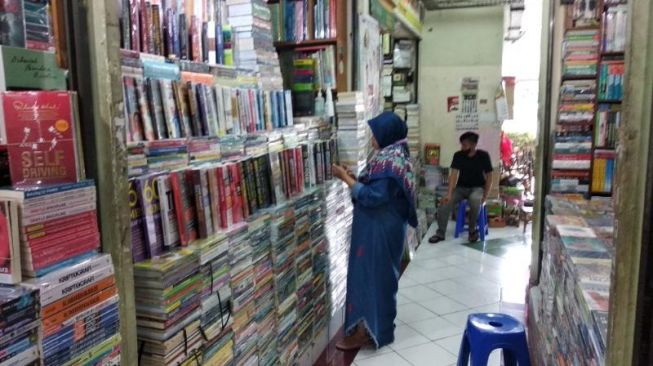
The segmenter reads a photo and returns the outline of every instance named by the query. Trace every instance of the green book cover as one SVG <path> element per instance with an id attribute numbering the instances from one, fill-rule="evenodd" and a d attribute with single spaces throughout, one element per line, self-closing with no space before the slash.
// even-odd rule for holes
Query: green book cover
<path id="1" fill-rule="evenodd" d="M 67 89 L 66 75 L 66 71 L 58 67 L 54 53 L 50 52 L 38 51 L 20 48 L 0 46 L 0 53 L 2 53 L 2 63 L 0 66 L 0 90 L 17 89 L 62 90 Z"/>

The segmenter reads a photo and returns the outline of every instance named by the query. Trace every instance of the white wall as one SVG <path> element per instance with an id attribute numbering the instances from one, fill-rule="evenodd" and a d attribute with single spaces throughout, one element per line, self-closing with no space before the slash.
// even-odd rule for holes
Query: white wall
<path id="1" fill-rule="evenodd" d="M 458 137 L 460 132 L 455 129 L 455 112 L 447 113 L 447 96 L 460 96 L 461 82 L 464 77 L 476 77 L 480 78 L 479 99 L 487 99 L 487 105 L 479 105 L 479 111 L 488 110 L 495 111 L 494 98 L 497 87 L 501 81 L 503 30 L 503 7 L 488 7 L 486 8 L 463 9 L 428 12 L 424 24 L 423 38 L 420 47 L 419 82 L 419 102 L 421 110 L 421 143 L 439 143 L 441 147 L 441 165 L 448 166 L 454 153 L 459 149 Z M 498 143 L 495 151 L 489 151 L 498 158 Z"/>

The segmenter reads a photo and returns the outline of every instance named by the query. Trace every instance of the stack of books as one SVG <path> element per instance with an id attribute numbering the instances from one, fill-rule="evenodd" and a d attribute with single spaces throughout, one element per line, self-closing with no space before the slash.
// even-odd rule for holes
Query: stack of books
<path id="1" fill-rule="evenodd" d="M 229 242 L 224 235 L 218 234 L 206 239 L 199 240 L 193 243 L 189 248 L 195 252 L 199 259 L 202 284 L 200 291 L 201 295 L 201 321 L 200 325 L 205 343 L 210 343 L 216 341 L 230 331 L 231 321 L 230 305 L 231 297 L 229 251 Z"/>
<path id="2" fill-rule="evenodd" d="M 556 129 L 553 160 L 552 165 L 553 169 L 552 176 L 552 192 L 556 193 L 577 194 L 584 194 L 590 192 L 590 170 L 592 162 L 592 152 L 593 128 L 595 116 L 595 110 L 597 95 L 595 80 L 566 80 L 561 87 L 559 114 Z"/>
<path id="3" fill-rule="evenodd" d="M 313 267 L 312 270 L 313 276 L 312 280 L 313 296 L 312 311 L 314 316 L 313 333 L 314 337 L 317 337 L 319 333 L 325 329 L 329 321 L 329 303 L 327 293 L 328 258 L 328 248 L 325 230 L 326 225 L 325 218 L 325 212 L 323 208 L 324 193 L 322 188 L 319 188 L 317 192 L 313 195 L 313 200 L 309 207 L 309 222 L 311 223 L 310 234 Z"/>
<path id="4" fill-rule="evenodd" d="M 135 264 L 134 273 L 137 325 L 141 365 L 176 365 L 197 357 L 203 341 L 200 326 L 201 311 L 200 307 L 203 278 L 200 272 L 199 259 L 196 253 L 187 247 L 176 251 L 169 252 L 159 257 Z"/>
<path id="5" fill-rule="evenodd" d="M 341 163 L 349 168 L 357 175 L 365 168 L 369 154 L 370 135 L 368 129 L 365 112 L 365 104 L 362 92 L 351 92 L 338 94 L 338 100 L 336 104 L 336 110 L 338 122 L 338 128 L 337 135 L 339 159 Z"/>
<path id="6" fill-rule="evenodd" d="M 274 274 L 275 306 L 277 320 L 276 337 L 278 362 L 282 364 L 292 364 L 298 352 L 297 335 L 297 323 L 298 319 L 297 308 L 297 279 L 295 263 L 296 258 L 295 215 L 291 202 L 276 206 L 271 213 L 272 217 L 271 232 L 273 270 Z"/>
<path id="7" fill-rule="evenodd" d="M 593 77 L 597 74 L 598 64 L 600 53 L 600 30 L 591 29 L 589 30 L 569 30 L 565 35 L 563 46 L 563 75 L 566 77 Z"/>
<path id="8" fill-rule="evenodd" d="M 10 365 L 31 365 L 38 364 L 39 356 L 38 333 L 40 321 L 39 303 L 40 305 L 39 291 L 35 289 L 30 289 L 22 286 L 0 285 L 0 314 L 2 321 L 0 325 L 0 347 L 2 351 L 1 362 Z"/>
<path id="9" fill-rule="evenodd" d="M 353 207 L 351 203 L 351 196 L 349 188 L 343 183 L 339 181 L 333 181 L 325 184 L 325 194 L 324 207 L 326 227 L 326 235 L 328 243 L 328 254 L 329 268 L 327 288 L 329 300 L 330 315 L 333 316 L 343 308 L 346 300 L 346 290 L 347 266 L 349 253 L 351 232 L 351 224 L 353 216 Z"/>
<path id="10" fill-rule="evenodd" d="M 529 299 L 529 307 L 535 309 L 533 316 L 529 316 L 529 339 L 538 339 L 530 344 L 536 351 L 538 364 L 554 364 L 560 359 L 575 359 L 594 364 L 604 364 L 607 336 L 607 324 L 609 304 L 609 294 L 613 251 L 609 236 L 597 234 L 607 225 L 611 225 L 614 215 L 610 201 L 574 201 L 551 196 L 547 200 L 547 234 L 544 243 L 544 256 L 541 279 L 536 294 Z"/>
<path id="11" fill-rule="evenodd" d="M 409 104 L 405 106 L 406 112 L 406 122 L 408 129 L 408 143 L 410 151 L 410 154 L 413 159 L 418 159 L 420 154 L 420 112 L 418 104 Z"/>
<path id="12" fill-rule="evenodd" d="M 311 226 L 309 209 L 314 199 L 317 189 L 313 189 L 294 201 L 295 222 L 296 252 L 295 262 L 297 283 L 297 311 L 298 325 L 297 334 L 299 350 L 300 350 L 299 357 L 302 357 L 302 352 L 309 351 L 313 338 L 313 325 L 315 317 L 313 311 L 313 269 L 310 230 Z"/>
<path id="13" fill-rule="evenodd" d="M 255 305 L 256 309 L 255 320 L 258 326 L 258 341 L 257 345 L 259 362 L 260 365 L 273 365 L 276 361 L 276 315 L 274 307 L 275 300 L 274 283 L 274 276 L 272 267 L 271 246 L 271 218 L 269 214 L 265 213 L 249 221 L 249 232 L 253 253 L 253 264 L 255 276 Z"/>
<path id="14" fill-rule="evenodd" d="M 312 58 L 298 58 L 293 59 L 293 77 L 292 90 L 295 92 L 313 92 L 316 88 L 316 60 Z"/>
<path id="15" fill-rule="evenodd" d="M 252 258 L 252 247 L 250 241 L 247 224 L 243 223 L 233 229 L 228 233 L 229 239 L 229 253 L 231 269 L 232 307 L 234 342 L 234 362 L 238 365 L 249 365 L 258 363 L 257 342 L 258 344 L 257 325 L 255 318 L 256 313 L 255 294 L 255 273 Z"/>
<path id="16" fill-rule="evenodd" d="M 41 323 L 40 342 L 42 360 L 44 365 L 57 365 L 76 362 L 88 358 L 107 361 L 108 360 L 120 360 L 118 296 L 115 280 L 113 264 L 109 255 L 94 255 L 88 259 L 47 274 L 41 277 L 25 281 L 24 286 L 40 291 L 39 302 Z M 110 353 L 105 354 L 98 351 L 106 349 L 109 344 Z"/>
<path id="17" fill-rule="evenodd" d="M 233 360 L 233 334 L 230 329 L 229 329 L 212 341 L 206 343 L 203 349 L 202 355 L 202 359 L 205 365 L 230 365 Z"/>

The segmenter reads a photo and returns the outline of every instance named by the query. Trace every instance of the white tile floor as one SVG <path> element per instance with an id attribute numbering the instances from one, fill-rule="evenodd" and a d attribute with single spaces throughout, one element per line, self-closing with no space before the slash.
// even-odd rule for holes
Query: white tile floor
<path id="1" fill-rule="evenodd" d="M 449 240 L 435 245 L 428 244 L 428 234 L 400 281 L 398 299 L 398 316 L 396 321 L 395 342 L 379 350 L 364 349 L 359 352 L 354 362 L 356 366 L 447 366 L 456 364 L 462 334 L 469 314 L 479 312 L 501 312 L 508 313 L 523 319 L 523 306 L 529 274 L 529 246 L 516 249 L 517 254 L 499 257 L 463 246 L 466 238 Z M 507 238 L 522 235 L 522 230 L 515 228 L 492 229 L 487 239 Z M 496 352 L 491 355 L 489 366 L 500 365 L 500 353 Z M 453 232 L 448 237 L 453 239 Z M 432 227 L 429 234 L 435 231 Z"/>

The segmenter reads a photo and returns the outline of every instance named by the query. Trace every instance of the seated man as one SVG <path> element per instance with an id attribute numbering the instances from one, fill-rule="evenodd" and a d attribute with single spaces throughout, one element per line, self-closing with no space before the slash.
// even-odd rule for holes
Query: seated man
<path id="1" fill-rule="evenodd" d="M 489 154 L 485 151 L 476 149 L 479 138 L 478 134 L 471 132 L 467 132 L 460 136 L 461 150 L 455 153 L 452 161 L 447 196 L 442 199 L 438 211 L 438 229 L 435 235 L 429 239 L 429 243 L 436 243 L 445 240 L 446 231 L 452 209 L 456 208 L 460 201 L 467 199 L 470 207 L 469 226 L 469 243 L 478 241 L 477 221 L 480 208 L 486 201 L 492 186 L 492 164 Z"/>

